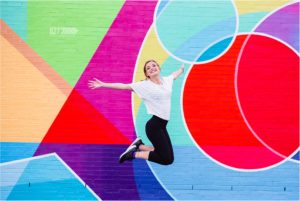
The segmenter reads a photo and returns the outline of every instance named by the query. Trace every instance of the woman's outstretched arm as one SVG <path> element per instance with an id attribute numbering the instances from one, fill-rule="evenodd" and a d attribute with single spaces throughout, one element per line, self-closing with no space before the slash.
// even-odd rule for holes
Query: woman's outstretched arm
<path id="1" fill-rule="evenodd" d="M 132 89 L 129 84 L 117 83 L 105 83 L 101 81 L 96 78 L 93 79 L 95 80 L 89 80 L 88 84 L 91 89 L 94 89 L 102 87 L 114 89 L 123 90 L 132 90 Z"/>
<path id="2" fill-rule="evenodd" d="M 184 64 L 182 64 L 180 68 L 178 68 L 180 69 L 172 73 L 174 78 L 172 79 L 176 80 L 184 71 Z"/>

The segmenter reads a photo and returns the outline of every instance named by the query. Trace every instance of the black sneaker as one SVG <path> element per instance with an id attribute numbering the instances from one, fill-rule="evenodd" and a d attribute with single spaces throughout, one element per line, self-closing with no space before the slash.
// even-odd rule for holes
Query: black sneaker
<path id="1" fill-rule="evenodd" d="M 119 163 L 122 163 L 127 160 L 131 160 L 130 161 L 134 159 L 133 153 L 137 150 L 136 145 L 131 145 L 133 146 L 129 146 L 125 152 L 123 152 L 119 158 Z"/>
<path id="2" fill-rule="evenodd" d="M 130 146 L 131 146 L 135 145 L 137 148 L 138 149 L 140 145 L 144 145 L 144 144 L 140 138 L 139 137 L 135 139 Z"/>

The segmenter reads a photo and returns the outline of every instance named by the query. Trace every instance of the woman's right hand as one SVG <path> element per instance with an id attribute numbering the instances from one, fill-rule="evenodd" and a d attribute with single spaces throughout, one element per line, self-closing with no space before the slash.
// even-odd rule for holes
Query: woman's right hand
<path id="1" fill-rule="evenodd" d="M 89 80 L 89 83 L 88 84 L 91 89 L 94 89 L 102 87 L 104 84 L 103 82 L 95 78 L 93 79 L 95 80 Z"/>

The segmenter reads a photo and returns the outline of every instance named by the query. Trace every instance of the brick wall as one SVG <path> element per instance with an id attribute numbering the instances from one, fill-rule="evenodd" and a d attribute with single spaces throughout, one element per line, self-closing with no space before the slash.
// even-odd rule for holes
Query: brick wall
<path id="1" fill-rule="evenodd" d="M 36 199 L 65 200 L 285 200 L 299 200 L 299 192 L 299 101 L 299 3 L 290 1 L 196 1 L 95 1 L 1 1 L 1 131 L 1 200 L 32 200 Z M 143 80 L 143 63 L 149 59 L 155 59 L 160 63 L 163 77 L 177 70 L 181 64 L 185 63 L 185 71 L 173 84 L 171 119 L 167 127 L 173 146 L 175 159 L 172 165 L 164 166 L 138 159 L 131 162 L 118 163 L 119 156 L 138 135 L 146 144 L 151 145 L 145 133 L 145 124 L 150 117 L 143 102 L 132 92 L 107 89 L 90 90 L 86 85 L 94 76 L 104 81 L 128 83 Z"/>

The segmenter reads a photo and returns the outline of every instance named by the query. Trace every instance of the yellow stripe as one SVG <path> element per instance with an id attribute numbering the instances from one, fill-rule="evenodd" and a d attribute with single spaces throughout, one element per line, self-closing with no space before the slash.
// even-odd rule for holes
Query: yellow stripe
<path id="1" fill-rule="evenodd" d="M 145 79 L 145 76 L 143 70 L 144 63 L 148 60 L 153 59 L 157 61 L 160 65 L 165 62 L 165 61 L 169 56 L 165 50 L 162 47 L 159 42 L 154 30 L 153 26 L 152 26 L 148 35 L 144 42 L 144 44 L 141 50 L 138 62 L 137 63 L 137 68 L 134 77 L 134 82 L 140 81 Z M 134 95 L 134 115 L 136 118 L 141 102 L 141 100 L 136 96 L 138 95 Z"/>
<path id="2" fill-rule="evenodd" d="M 237 8 L 239 15 L 247 13 L 264 12 L 270 12 L 288 3 L 293 2 L 292 0 L 234 0 L 234 2 Z"/>

